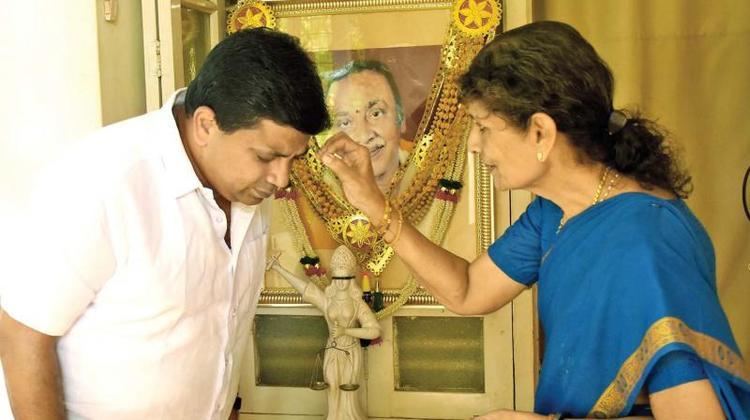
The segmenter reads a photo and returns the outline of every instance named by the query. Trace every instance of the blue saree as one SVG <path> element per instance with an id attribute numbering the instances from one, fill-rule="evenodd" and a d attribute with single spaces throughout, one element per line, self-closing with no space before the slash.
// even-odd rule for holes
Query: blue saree
<path id="1" fill-rule="evenodd" d="M 641 193 L 624 193 L 592 206 L 573 218 L 557 233 L 562 212 L 554 203 L 541 198 L 535 199 L 516 223 L 490 247 L 488 252 L 494 263 L 513 279 L 526 285 L 538 282 L 538 308 L 545 339 L 544 356 L 536 396 L 535 411 L 539 413 L 561 412 L 573 417 L 616 417 L 628 415 L 648 378 L 658 370 L 659 361 L 681 352 L 693 358 L 710 381 L 729 419 L 746 419 L 750 417 L 750 379 L 717 296 L 713 246 L 703 227 L 681 200 L 665 200 Z M 669 386 L 692 380 L 688 377 Z"/>

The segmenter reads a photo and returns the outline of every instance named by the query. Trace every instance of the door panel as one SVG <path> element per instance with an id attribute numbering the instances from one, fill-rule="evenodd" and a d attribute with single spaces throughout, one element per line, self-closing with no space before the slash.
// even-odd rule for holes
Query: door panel
<path id="1" fill-rule="evenodd" d="M 144 51 L 145 57 L 147 108 L 151 110 L 159 108 L 175 91 L 187 85 L 195 76 L 211 48 L 224 38 L 225 30 L 225 0 L 142 0 L 142 7 L 144 31 Z"/>

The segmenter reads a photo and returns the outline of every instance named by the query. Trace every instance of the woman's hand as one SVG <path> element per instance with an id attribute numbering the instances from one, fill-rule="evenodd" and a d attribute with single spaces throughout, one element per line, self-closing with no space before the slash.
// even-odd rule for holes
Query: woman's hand
<path id="1" fill-rule="evenodd" d="M 385 206 L 385 198 L 378 187 L 374 176 L 369 152 L 367 148 L 355 142 L 342 131 L 329 138 L 318 153 L 319 157 L 323 163 L 329 167 L 339 179 L 346 198 L 352 205 L 361 211 L 371 220 L 379 220 L 383 213 Z"/>
<path id="2" fill-rule="evenodd" d="M 497 410 L 481 415 L 472 417 L 472 420 L 548 420 L 549 416 L 542 415 L 533 413 L 516 411 L 508 410 Z"/>

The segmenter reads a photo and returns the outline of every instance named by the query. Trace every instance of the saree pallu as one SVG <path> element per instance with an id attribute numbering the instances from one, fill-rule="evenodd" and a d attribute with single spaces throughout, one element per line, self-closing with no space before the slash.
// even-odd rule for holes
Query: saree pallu
<path id="1" fill-rule="evenodd" d="M 717 296 L 713 247 L 704 229 L 681 200 L 663 200 L 643 193 L 625 193 L 595 205 L 574 217 L 557 233 L 562 211 L 551 202 L 538 198 L 532 203 L 503 244 L 494 245 L 489 255 L 510 277 L 528 285 L 538 280 L 540 320 L 545 334 L 544 356 L 534 410 L 539 413 L 562 412 L 569 416 L 602 418 L 627 416 L 655 363 L 670 352 L 683 351 L 697 355 L 728 419 L 750 418 L 750 387 L 748 374 Z"/>

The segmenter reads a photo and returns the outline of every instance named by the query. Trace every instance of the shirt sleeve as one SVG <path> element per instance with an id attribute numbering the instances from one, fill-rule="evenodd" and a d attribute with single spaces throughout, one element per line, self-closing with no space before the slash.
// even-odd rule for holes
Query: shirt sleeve
<path id="1" fill-rule="evenodd" d="M 647 377 L 644 385 L 648 393 L 654 393 L 660 391 L 689 382 L 707 378 L 701 359 L 691 352 L 685 351 L 672 351 L 659 359 Z"/>
<path id="2" fill-rule="evenodd" d="M 32 197 L 27 212 L 28 219 L 23 239 L 18 237 L 20 268 L 3 292 L 2 309 L 13 318 L 25 325 L 47 335 L 58 336 L 64 335 L 90 304 L 98 291 L 114 272 L 115 260 L 108 229 L 105 201 L 90 183 L 82 182 L 81 176 L 85 170 L 72 168 L 66 172 L 52 171 L 42 178 Z"/>
<path id="3" fill-rule="evenodd" d="M 537 198 L 529 204 L 526 210 L 517 221 L 506 230 L 504 234 L 489 247 L 488 254 L 492 261 L 506 274 L 512 279 L 528 287 L 537 281 L 541 255 L 541 226 L 543 209 L 541 199 Z"/>

